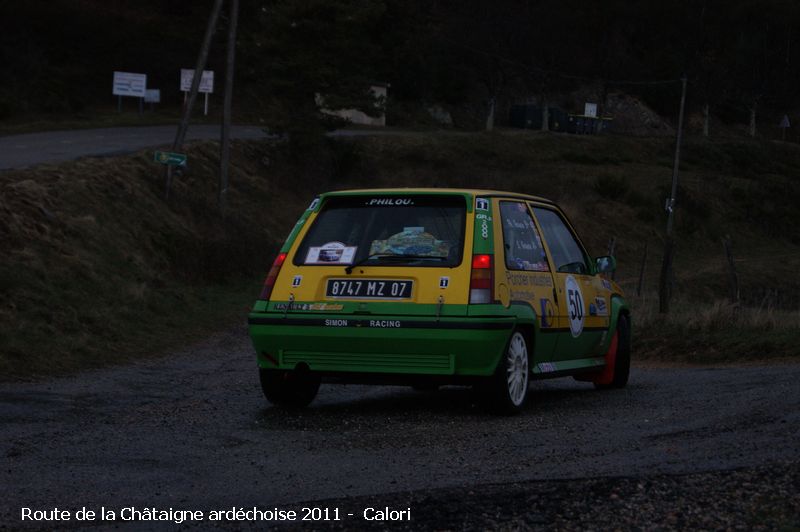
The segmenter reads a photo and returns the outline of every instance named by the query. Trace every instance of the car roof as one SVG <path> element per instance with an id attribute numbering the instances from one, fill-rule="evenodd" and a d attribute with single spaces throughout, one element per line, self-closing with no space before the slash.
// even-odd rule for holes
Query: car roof
<path id="1" fill-rule="evenodd" d="M 520 193 L 487 189 L 435 188 L 419 188 L 407 187 L 405 188 L 386 188 L 364 189 L 353 189 L 328 192 L 320 195 L 327 197 L 333 196 L 348 195 L 387 194 L 452 194 L 467 195 L 485 197 L 504 197 L 537 201 L 547 203 L 554 204 L 553 201 L 543 197 Z"/>

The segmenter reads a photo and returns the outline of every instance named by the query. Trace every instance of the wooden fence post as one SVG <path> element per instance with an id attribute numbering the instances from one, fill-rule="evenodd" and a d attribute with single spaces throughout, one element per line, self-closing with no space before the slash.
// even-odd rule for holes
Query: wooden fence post
<path id="1" fill-rule="evenodd" d="M 612 256 L 614 255 L 615 248 L 616 242 L 616 237 L 612 237 L 609 242 L 607 255 Z M 612 271 L 610 276 L 612 281 L 613 280 L 615 279 L 616 270 Z"/>
<path id="2" fill-rule="evenodd" d="M 642 291 L 644 274 L 646 265 L 648 249 L 648 242 L 645 242 L 644 250 L 642 260 L 640 266 L 639 276 L 638 281 L 636 295 L 640 297 Z"/>
<path id="3" fill-rule="evenodd" d="M 723 245 L 725 252 L 727 261 L 728 271 L 729 297 L 732 304 L 738 304 L 740 299 L 738 277 L 731 248 L 731 241 L 730 237 L 726 235 L 726 236 L 723 240 Z"/>

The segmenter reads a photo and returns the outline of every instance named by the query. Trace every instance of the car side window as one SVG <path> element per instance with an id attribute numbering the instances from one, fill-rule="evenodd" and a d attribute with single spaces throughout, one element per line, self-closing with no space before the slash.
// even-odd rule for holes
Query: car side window
<path id="1" fill-rule="evenodd" d="M 584 251 L 560 215 L 555 211 L 549 209 L 534 207 L 533 210 L 549 248 L 556 271 L 560 272 L 582 274 L 589 274 L 590 271 Z"/>
<path id="2" fill-rule="evenodd" d="M 500 201 L 500 206 L 505 252 L 505 259 L 506 267 L 510 270 L 541 271 L 549 271 L 549 266 L 542 243 L 535 225 L 526 205 L 520 202 Z"/>

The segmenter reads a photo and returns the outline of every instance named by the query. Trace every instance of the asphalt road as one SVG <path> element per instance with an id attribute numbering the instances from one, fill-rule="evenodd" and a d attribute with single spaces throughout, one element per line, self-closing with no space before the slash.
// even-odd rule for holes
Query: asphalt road
<path id="1" fill-rule="evenodd" d="M 82 157 L 105 157 L 131 153 L 148 147 L 169 147 L 173 142 L 177 126 L 144 126 L 78 130 L 55 131 L 5 136 L 0 136 L 0 170 L 29 167 L 37 164 L 62 162 Z M 186 140 L 220 139 L 220 125 L 191 125 L 187 131 Z M 231 138 L 244 139 L 265 138 L 267 135 L 262 128 L 254 126 L 231 126 Z"/>
<path id="2" fill-rule="evenodd" d="M 436 501 L 468 501 L 473 510 L 504 486 L 530 485 L 547 500 L 550 485 L 584 494 L 600 489 L 584 483 L 633 479 L 633 492 L 641 479 L 768 468 L 796 472 L 800 453 L 800 364 L 717 368 L 634 368 L 628 389 L 602 392 L 570 379 L 535 382 L 526 410 L 516 417 L 494 417 L 473 404 L 469 389 L 450 387 L 429 394 L 405 388 L 323 385 L 317 400 L 306 411 L 288 412 L 266 405 L 258 387 L 254 357 L 244 327 L 216 336 L 167 357 L 40 382 L 0 384 L 0 527 L 20 528 L 21 509 L 175 508 L 204 510 L 235 507 L 284 508 L 303 502 L 335 499 L 373 505 L 408 500 L 428 528 L 462 528 L 463 513 L 428 518 L 418 513 Z M 136 523 L 135 529 L 157 528 L 154 523 Z M 485 519 L 476 528 L 497 528 Z M 796 483 L 799 475 L 785 478 L 784 483 Z M 435 495 L 401 497 L 422 491 Z M 38 527 L 53 528 L 53 522 L 39 523 Z M 772 472 L 759 475 L 771 483 Z M 507 492 L 496 500 L 508 502 Z"/>

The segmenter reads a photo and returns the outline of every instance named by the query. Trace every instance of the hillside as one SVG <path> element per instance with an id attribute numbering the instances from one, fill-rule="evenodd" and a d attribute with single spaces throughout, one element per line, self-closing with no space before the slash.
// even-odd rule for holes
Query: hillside
<path id="1" fill-rule="evenodd" d="M 218 147 L 213 143 L 191 144 L 189 172 L 177 179 L 171 200 L 163 201 L 163 174 L 149 151 L 112 159 L 84 159 L 66 164 L 0 173 L 0 290 L 4 295 L 0 311 L 0 375 L 23 377 L 118 362 L 158 352 L 165 347 L 205 337 L 212 331 L 243 322 L 277 246 L 315 193 L 333 189 L 368 186 L 445 186 L 497 188 L 533 193 L 554 199 L 564 206 L 594 255 L 605 254 L 609 239 L 616 239 L 617 277 L 633 300 L 636 350 L 639 357 L 669 361 L 710 361 L 797 356 L 796 338 L 800 329 L 800 279 L 794 274 L 800 264 L 800 230 L 797 206 L 800 201 L 800 146 L 786 143 L 728 140 L 689 139 L 685 145 L 676 226 L 677 240 L 673 311 L 666 320 L 657 315 L 655 298 L 665 221 L 663 206 L 670 182 L 673 141 L 653 138 L 589 137 L 499 130 L 493 133 L 427 133 L 332 140 L 311 147 L 248 141 L 234 143 L 229 208 L 223 219 L 215 206 Z M 744 303 L 740 309 L 724 303 L 728 293 L 722 237 L 730 235 Z M 645 245 L 648 249 L 642 296 L 634 296 Z"/>

